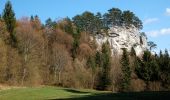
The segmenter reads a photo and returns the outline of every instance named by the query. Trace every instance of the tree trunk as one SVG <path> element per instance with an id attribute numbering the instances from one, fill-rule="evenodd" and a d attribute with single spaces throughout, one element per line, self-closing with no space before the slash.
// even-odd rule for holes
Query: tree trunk
<path id="1" fill-rule="evenodd" d="M 22 87 L 26 76 L 26 68 L 24 68 L 23 73 L 22 79 L 21 82 Z"/>
<path id="2" fill-rule="evenodd" d="M 61 71 L 59 71 L 58 76 L 58 82 L 60 86 L 61 83 Z"/>
<path id="3" fill-rule="evenodd" d="M 56 84 L 57 76 L 57 71 L 55 67 L 54 70 L 54 80 Z"/>

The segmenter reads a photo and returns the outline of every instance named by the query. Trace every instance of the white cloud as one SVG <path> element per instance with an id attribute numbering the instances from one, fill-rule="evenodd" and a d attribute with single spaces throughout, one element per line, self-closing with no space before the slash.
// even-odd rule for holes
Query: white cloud
<path id="1" fill-rule="evenodd" d="M 164 29 L 150 31 L 148 32 L 146 32 L 149 36 L 154 37 L 156 37 L 160 35 L 165 35 L 170 34 L 170 28 L 162 28 Z"/>
<path id="2" fill-rule="evenodd" d="M 144 21 L 144 25 L 153 23 L 158 21 L 160 19 L 156 18 L 149 18 L 145 20 Z"/>
<path id="3" fill-rule="evenodd" d="M 166 8 L 166 15 L 170 16 L 170 8 Z"/>

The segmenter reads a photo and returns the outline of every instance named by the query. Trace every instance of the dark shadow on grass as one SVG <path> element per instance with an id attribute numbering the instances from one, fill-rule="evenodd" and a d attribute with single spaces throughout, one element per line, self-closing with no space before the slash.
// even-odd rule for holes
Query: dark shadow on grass
<path id="1" fill-rule="evenodd" d="M 75 89 L 63 89 L 67 92 L 69 92 L 79 94 L 85 94 L 90 92 L 88 92 L 80 91 Z"/>
<path id="2" fill-rule="evenodd" d="M 62 99 L 50 99 L 53 100 L 170 100 L 170 92 L 131 92 L 127 93 L 107 93 L 93 94 L 82 97 L 70 98 L 64 99 L 60 98 Z"/>

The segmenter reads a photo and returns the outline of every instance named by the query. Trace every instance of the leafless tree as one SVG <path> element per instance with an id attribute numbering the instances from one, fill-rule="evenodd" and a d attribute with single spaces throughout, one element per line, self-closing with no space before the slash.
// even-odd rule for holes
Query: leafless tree
<path id="1" fill-rule="evenodd" d="M 22 63 L 22 67 L 23 67 L 21 72 L 22 74 L 21 83 L 23 86 L 24 81 L 29 74 L 29 66 L 30 68 L 32 64 L 33 66 L 36 61 L 38 64 L 38 58 L 42 58 L 40 56 L 41 48 L 40 41 L 41 37 L 38 35 L 41 35 L 36 33 L 36 32 L 31 25 L 30 21 L 25 18 L 19 21 L 19 25 L 16 30 L 16 34 L 18 39 L 18 43 L 19 51 L 22 55 L 23 59 Z M 34 68 L 36 67 L 31 67 Z"/>
<path id="2" fill-rule="evenodd" d="M 56 43 L 53 44 L 52 53 L 52 60 L 53 68 L 52 68 L 54 72 L 54 79 L 56 82 L 57 76 L 58 73 L 58 82 L 60 85 L 61 81 L 61 74 L 64 69 L 68 63 L 69 59 L 68 53 L 65 49 L 64 46 Z"/>

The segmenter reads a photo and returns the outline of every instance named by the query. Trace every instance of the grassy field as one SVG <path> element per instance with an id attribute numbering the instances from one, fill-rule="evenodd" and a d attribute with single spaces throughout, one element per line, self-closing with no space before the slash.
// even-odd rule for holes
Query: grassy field
<path id="1" fill-rule="evenodd" d="M 170 92 L 144 92 L 132 93 L 134 92 L 128 93 L 118 93 L 104 92 L 92 90 L 79 90 L 67 88 L 49 87 L 41 87 L 39 88 L 21 88 L 4 90 L 0 90 L 0 100 L 170 100 Z"/>

